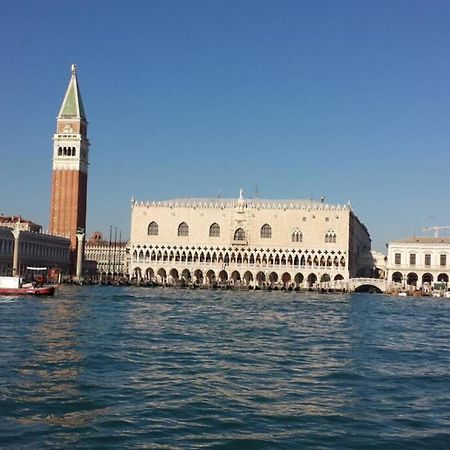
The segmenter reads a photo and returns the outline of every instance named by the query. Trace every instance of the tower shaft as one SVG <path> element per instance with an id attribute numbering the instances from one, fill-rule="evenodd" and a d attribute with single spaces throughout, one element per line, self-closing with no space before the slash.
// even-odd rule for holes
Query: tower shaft
<path id="1" fill-rule="evenodd" d="M 53 156 L 50 221 L 49 229 L 51 234 L 60 235 L 70 238 L 73 258 L 76 254 L 77 244 L 77 230 L 86 228 L 87 190 L 89 144 L 87 136 L 87 122 L 76 76 L 76 66 L 73 65 L 71 77 L 57 119 L 56 131 L 53 137 Z M 74 272 L 74 257 L 71 265 Z"/>

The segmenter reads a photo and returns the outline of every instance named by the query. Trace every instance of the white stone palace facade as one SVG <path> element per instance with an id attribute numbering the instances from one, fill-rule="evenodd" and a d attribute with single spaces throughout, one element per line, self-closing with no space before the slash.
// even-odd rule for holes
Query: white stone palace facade
<path id="1" fill-rule="evenodd" d="M 85 265 L 91 268 L 89 275 L 96 277 L 100 280 L 121 277 L 128 275 L 127 242 L 108 241 L 104 240 L 101 232 L 95 232 L 93 236 L 86 242 L 84 250 Z"/>
<path id="2" fill-rule="evenodd" d="M 34 273 L 28 270 L 28 266 L 53 268 L 57 268 L 61 274 L 67 274 L 69 269 L 70 244 L 70 240 L 66 238 L 50 235 L 39 232 L 24 230 L 21 225 L 14 227 L 18 232 L 18 238 L 16 242 L 13 231 L 15 229 L 6 227 L 0 227 L 0 276 L 9 276 L 13 274 L 13 258 L 14 246 L 18 241 L 19 249 L 19 261 L 18 274 L 27 277 L 31 278 Z"/>
<path id="3" fill-rule="evenodd" d="M 387 275 L 388 280 L 402 283 L 406 286 L 413 286 L 418 289 L 422 288 L 425 284 L 431 287 L 436 281 L 448 283 L 450 274 L 450 237 L 411 237 L 405 239 L 394 241 L 388 243 L 388 252 Z"/>
<path id="4" fill-rule="evenodd" d="M 370 252 L 371 241 L 367 229 L 359 220 L 349 204 L 333 205 L 311 200 L 276 200 L 244 199 L 241 191 L 240 197 L 236 199 L 179 199 L 151 202 L 131 201 L 130 276 L 138 280 L 150 280 L 167 284 L 190 283 L 210 285 L 225 284 L 248 286 L 312 287 L 322 283 L 332 284 L 357 275 L 361 255 Z"/>

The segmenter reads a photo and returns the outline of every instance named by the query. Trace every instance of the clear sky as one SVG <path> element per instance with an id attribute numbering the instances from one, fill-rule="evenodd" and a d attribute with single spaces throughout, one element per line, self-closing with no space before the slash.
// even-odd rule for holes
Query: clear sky
<path id="1" fill-rule="evenodd" d="M 171 1 L 14 1 L 0 3 L 0 134 L 2 191 L 0 213 L 20 214 L 47 227 L 49 215 L 52 143 L 57 114 L 70 77 L 70 65 L 76 63 L 91 141 L 88 204 L 88 235 L 96 229 L 108 234 L 110 225 L 121 229 L 124 237 L 129 237 L 131 196 L 144 201 L 182 197 L 238 197 L 241 186 L 248 197 L 258 188 L 260 198 L 321 198 L 331 203 L 350 202 L 371 233 L 374 248 L 384 251 L 386 241 L 420 233 L 423 226 L 450 225 L 450 1 L 375 0 Z"/>

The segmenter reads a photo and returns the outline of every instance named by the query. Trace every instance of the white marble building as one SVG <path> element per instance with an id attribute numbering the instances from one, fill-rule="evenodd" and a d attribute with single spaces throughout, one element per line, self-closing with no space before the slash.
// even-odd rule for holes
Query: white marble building
<path id="1" fill-rule="evenodd" d="M 23 276 L 31 278 L 33 273 L 26 269 L 30 266 L 37 267 L 57 268 L 61 274 L 67 274 L 69 267 L 70 240 L 66 238 L 50 235 L 39 232 L 23 230 L 19 227 L 15 227 L 18 231 L 19 259 L 18 273 Z M 15 241 L 13 233 L 14 228 L 0 227 L 0 276 L 13 275 L 13 256 Z"/>
<path id="2" fill-rule="evenodd" d="M 358 257 L 370 250 L 371 241 L 367 229 L 358 219 L 349 205 L 333 205 L 311 200 L 277 200 L 243 199 L 242 190 L 239 199 L 180 199 L 152 202 L 131 201 L 130 275 L 138 279 L 151 280 L 163 283 L 231 284 L 246 285 L 297 286 L 306 287 L 343 280 L 356 275 L 359 268 Z"/>
<path id="3" fill-rule="evenodd" d="M 85 266 L 91 267 L 91 272 L 89 275 L 97 277 L 100 279 L 108 279 L 112 278 L 123 277 L 128 273 L 127 242 L 115 241 L 110 242 L 105 240 L 100 232 L 95 232 L 93 236 L 86 242 L 84 250 L 85 262 Z"/>
<path id="4" fill-rule="evenodd" d="M 387 279 L 390 281 L 402 282 L 405 286 L 413 286 L 418 289 L 424 286 L 425 282 L 428 286 L 432 286 L 435 281 L 448 283 L 450 271 L 450 237 L 411 237 L 402 240 L 392 241 L 388 243 Z"/>

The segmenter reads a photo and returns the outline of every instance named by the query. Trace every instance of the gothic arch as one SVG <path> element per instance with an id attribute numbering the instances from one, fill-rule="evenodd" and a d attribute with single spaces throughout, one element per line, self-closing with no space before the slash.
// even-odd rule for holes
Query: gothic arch
<path id="1" fill-rule="evenodd" d="M 303 274 L 299 273 L 297 273 L 294 278 L 294 281 L 298 287 L 304 280 L 304 278 Z"/>
<path id="2" fill-rule="evenodd" d="M 189 269 L 185 269 L 183 270 L 181 275 L 183 279 L 187 282 L 190 281 L 191 277 L 191 274 Z"/>
<path id="3" fill-rule="evenodd" d="M 240 281 L 241 280 L 241 276 L 239 272 L 239 271 L 236 270 L 231 273 L 231 279 L 233 279 L 236 283 L 236 281 Z"/>
<path id="4" fill-rule="evenodd" d="M 147 234 L 150 235 L 158 235 L 159 231 L 159 227 L 157 223 L 158 222 L 153 221 L 148 225 Z"/>
<path id="5" fill-rule="evenodd" d="M 291 273 L 286 272 L 282 275 L 281 279 L 284 285 L 289 284 L 287 283 L 291 282 L 292 278 L 290 274 Z"/>
<path id="6" fill-rule="evenodd" d="M 210 228 L 209 229 L 209 236 L 212 237 L 220 237 L 220 228 L 219 224 L 215 222 L 216 223 L 211 224 Z"/>
<path id="7" fill-rule="evenodd" d="M 234 234 L 234 240 L 237 241 L 245 241 L 246 237 L 245 232 L 243 229 L 244 228 L 237 228 Z"/>
<path id="8" fill-rule="evenodd" d="M 228 279 L 228 274 L 226 270 L 221 270 L 219 273 L 218 277 L 220 282 L 223 283 L 227 281 Z"/>
<path id="9" fill-rule="evenodd" d="M 307 278 L 307 282 L 309 287 L 313 287 L 314 285 L 317 281 L 317 277 L 314 273 L 310 273 Z"/>
<path id="10" fill-rule="evenodd" d="M 257 273 L 256 278 L 258 285 L 261 286 L 266 280 L 266 278 L 264 272 L 261 271 Z"/>
<path id="11" fill-rule="evenodd" d="M 177 234 L 179 235 L 177 236 L 181 236 L 185 237 L 189 235 L 189 227 L 187 223 L 185 222 L 183 222 L 179 224 Z"/>
<path id="12" fill-rule="evenodd" d="M 202 284 L 203 282 L 203 271 L 199 269 L 197 269 L 196 271 L 195 269 L 194 275 L 196 279 L 197 283 Z"/>
<path id="13" fill-rule="evenodd" d="M 272 229 L 270 225 L 266 223 L 261 228 L 260 233 L 260 237 L 263 238 L 271 238 L 272 236 Z"/>
<path id="14" fill-rule="evenodd" d="M 249 285 L 253 280 L 253 275 L 250 271 L 246 271 L 243 276 L 243 278 L 246 284 Z"/>

